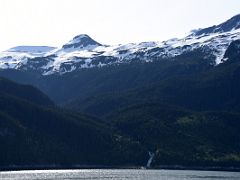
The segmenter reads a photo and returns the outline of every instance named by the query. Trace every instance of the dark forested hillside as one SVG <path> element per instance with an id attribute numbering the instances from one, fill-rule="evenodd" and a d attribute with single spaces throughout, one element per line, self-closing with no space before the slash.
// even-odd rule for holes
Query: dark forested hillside
<path id="1" fill-rule="evenodd" d="M 216 112 L 206 112 L 202 113 L 185 110 L 181 108 L 171 107 L 165 105 L 155 104 L 143 104 L 130 107 L 120 111 L 106 118 L 106 120 L 110 121 L 113 127 L 117 129 L 121 133 L 132 138 L 134 140 L 140 141 L 144 147 L 145 147 L 156 154 L 156 156 L 153 163 L 157 166 L 162 165 L 170 165 L 197 166 L 240 166 L 240 147 L 239 145 L 240 137 L 237 132 L 239 131 L 240 125 L 240 114 L 236 113 Z"/>
<path id="2" fill-rule="evenodd" d="M 36 88 L 35 88 L 32 86 L 27 85 L 23 85 L 17 84 L 9 80 L 4 78 L 0 78 L 0 94 L 1 96 L 8 95 L 6 96 L 11 96 L 23 99 L 34 103 L 38 105 L 45 106 L 53 106 L 54 104 L 48 97 Z"/>
<path id="3" fill-rule="evenodd" d="M 108 125 L 95 118 L 53 107 L 51 101 L 41 92 L 30 86 L 23 86 L 4 79 L 0 79 L 1 88 L 0 99 L 0 168 L 10 168 L 16 166 L 24 167 L 63 165 L 67 166 L 78 165 L 124 165 L 140 165 L 146 162 L 147 158 L 147 153 L 140 144 L 129 139 L 122 137 L 116 133 L 114 133 Z M 23 93 L 18 92 L 13 90 L 23 90 Z M 27 99 L 23 94 L 28 93 Z M 7 87 L 12 87 L 10 92 Z M 39 102 L 38 98 L 44 97 Z M 137 150 L 139 153 L 135 153 Z"/>

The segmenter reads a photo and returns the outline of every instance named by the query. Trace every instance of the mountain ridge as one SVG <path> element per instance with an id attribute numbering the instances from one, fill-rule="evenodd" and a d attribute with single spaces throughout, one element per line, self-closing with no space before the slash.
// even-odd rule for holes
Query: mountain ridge
<path id="1" fill-rule="evenodd" d="M 101 44 L 94 40 L 86 34 L 81 34 L 75 37 L 60 48 L 53 49 L 43 53 L 35 54 L 27 51 L 23 52 L 12 52 L 11 50 L 0 53 L 0 69 L 17 69 L 23 71 L 36 71 L 44 75 L 58 74 L 62 74 L 83 69 L 96 67 L 100 68 L 104 66 L 109 66 L 113 65 L 126 64 L 137 62 L 149 62 L 167 60 L 173 60 L 177 57 L 196 50 L 202 52 L 203 59 L 211 59 L 211 65 L 217 65 L 226 60 L 224 56 L 225 51 L 232 41 L 240 39 L 240 15 L 236 15 L 225 22 L 211 27 L 198 30 L 195 31 L 191 34 L 182 39 L 172 39 L 161 42 L 147 42 L 108 46 Z"/>
<path id="2" fill-rule="evenodd" d="M 239 29 L 240 27 L 240 14 L 238 14 L 234 16 L 230 19 L 226 21 L 225 22 L 218 25 L 216 25 L 206 28 L 197 30 L 191 34 L 197 36 L 207 34 L 215 33 L 219 32 L 221 33 L 230 31 L 234 29 Z"/>

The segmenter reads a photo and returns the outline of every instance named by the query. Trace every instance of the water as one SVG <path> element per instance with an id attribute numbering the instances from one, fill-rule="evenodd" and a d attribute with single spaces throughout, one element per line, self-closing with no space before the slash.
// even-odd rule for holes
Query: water
<path id="1" fill-rule="evenodd" d="M 16 171 L 0 172 L 0 179 L 3 180 L 79 180 L 136 180 L 220 180 L 240 180 L 240 172 L 234 172 L 200 171 L 166 170 L 102 170 L 98 170 L 45 170 L 23 171 Z"/>

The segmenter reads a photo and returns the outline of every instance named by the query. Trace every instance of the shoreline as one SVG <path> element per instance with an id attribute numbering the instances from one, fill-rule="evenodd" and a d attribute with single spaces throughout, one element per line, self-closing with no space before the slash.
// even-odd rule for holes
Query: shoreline
<path id="1" fill-rule="evenodd" d="M 152 167 L 153 168 L 147 168 L 143 166 L 111 166 L 91 165 L 74 165 L 70 166 L 58 165 L 42 165 L 28 166 L 30 165 L 23 166 L 13 165 L 11 166 L 0 166 L 0 172 L 14 171 L 43 170 L 74 170 L 93 169 L 108 169 L 113 170 L 130 169 L 135 170 L 139 169 L 146 170 L 187 170 L 192 171 L 190 170 L 201 171 L 211 171 L 240 172 L 240 167 L 208 167 L 192 166 L 190 167 L 177 165 L 173 166 L 164 165 Z"/>

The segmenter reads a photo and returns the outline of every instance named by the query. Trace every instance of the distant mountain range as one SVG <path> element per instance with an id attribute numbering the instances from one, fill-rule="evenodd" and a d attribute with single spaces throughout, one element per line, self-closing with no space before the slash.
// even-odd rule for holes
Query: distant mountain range
<path id="1" fill-rule="evenodd" d="M 156 167 L 218 168 L 223 169 L 240 169 L 240 58 L 240 14 L 223 23 L 207 28 L 194 30 L 183 39 L 173 39 L 162 42 L 145 42 L 137 44 L 131 44 L 111 46 L 98 43 L 87 35 L 79 35 L 59 48 L 44 46 L 19 46 L 0 53 L 0 76 L 5 78 L 0 78 L 0 155 L 0 169 L 4 167 L 29 166 L 40 165 L 44 168 L 48 165 L 70 167 L 78 165 L 119 166 L 124 167 L 145 166 L 149 158 L 149 154 L 155 154 L 151 166 Z"/>
<path id="2" fill-rule="evenodd" d="M 151 42 L 133 43 L 122 45 L 118 45 L 112 46 L 100 44 L 87 35 L 83 34 L 75 37 L 70 41 L 59 48 L 56 48 L 44 46 L 19 46 L 0 53 L 0 69 L 16 69 L 24 71 L 36 71 L 44 75 L 56 74 L 62 74 L 85 68 L 89 68 L 125 64 L 135 62 L 147 62 L 172 60 L 182 55 L 196 51 L 200 51 L 203 60 L 209 61 L 210 64 L 217 65 L 226 60 L 223 56 L 227 48 L 232 41 L 239 39 L 240 35 L 240 15 L 237 15 L 222 24 L 202 29 L 194 30 L 187 36 L 181 40 L 176 38 L 161 42 Z"/>

